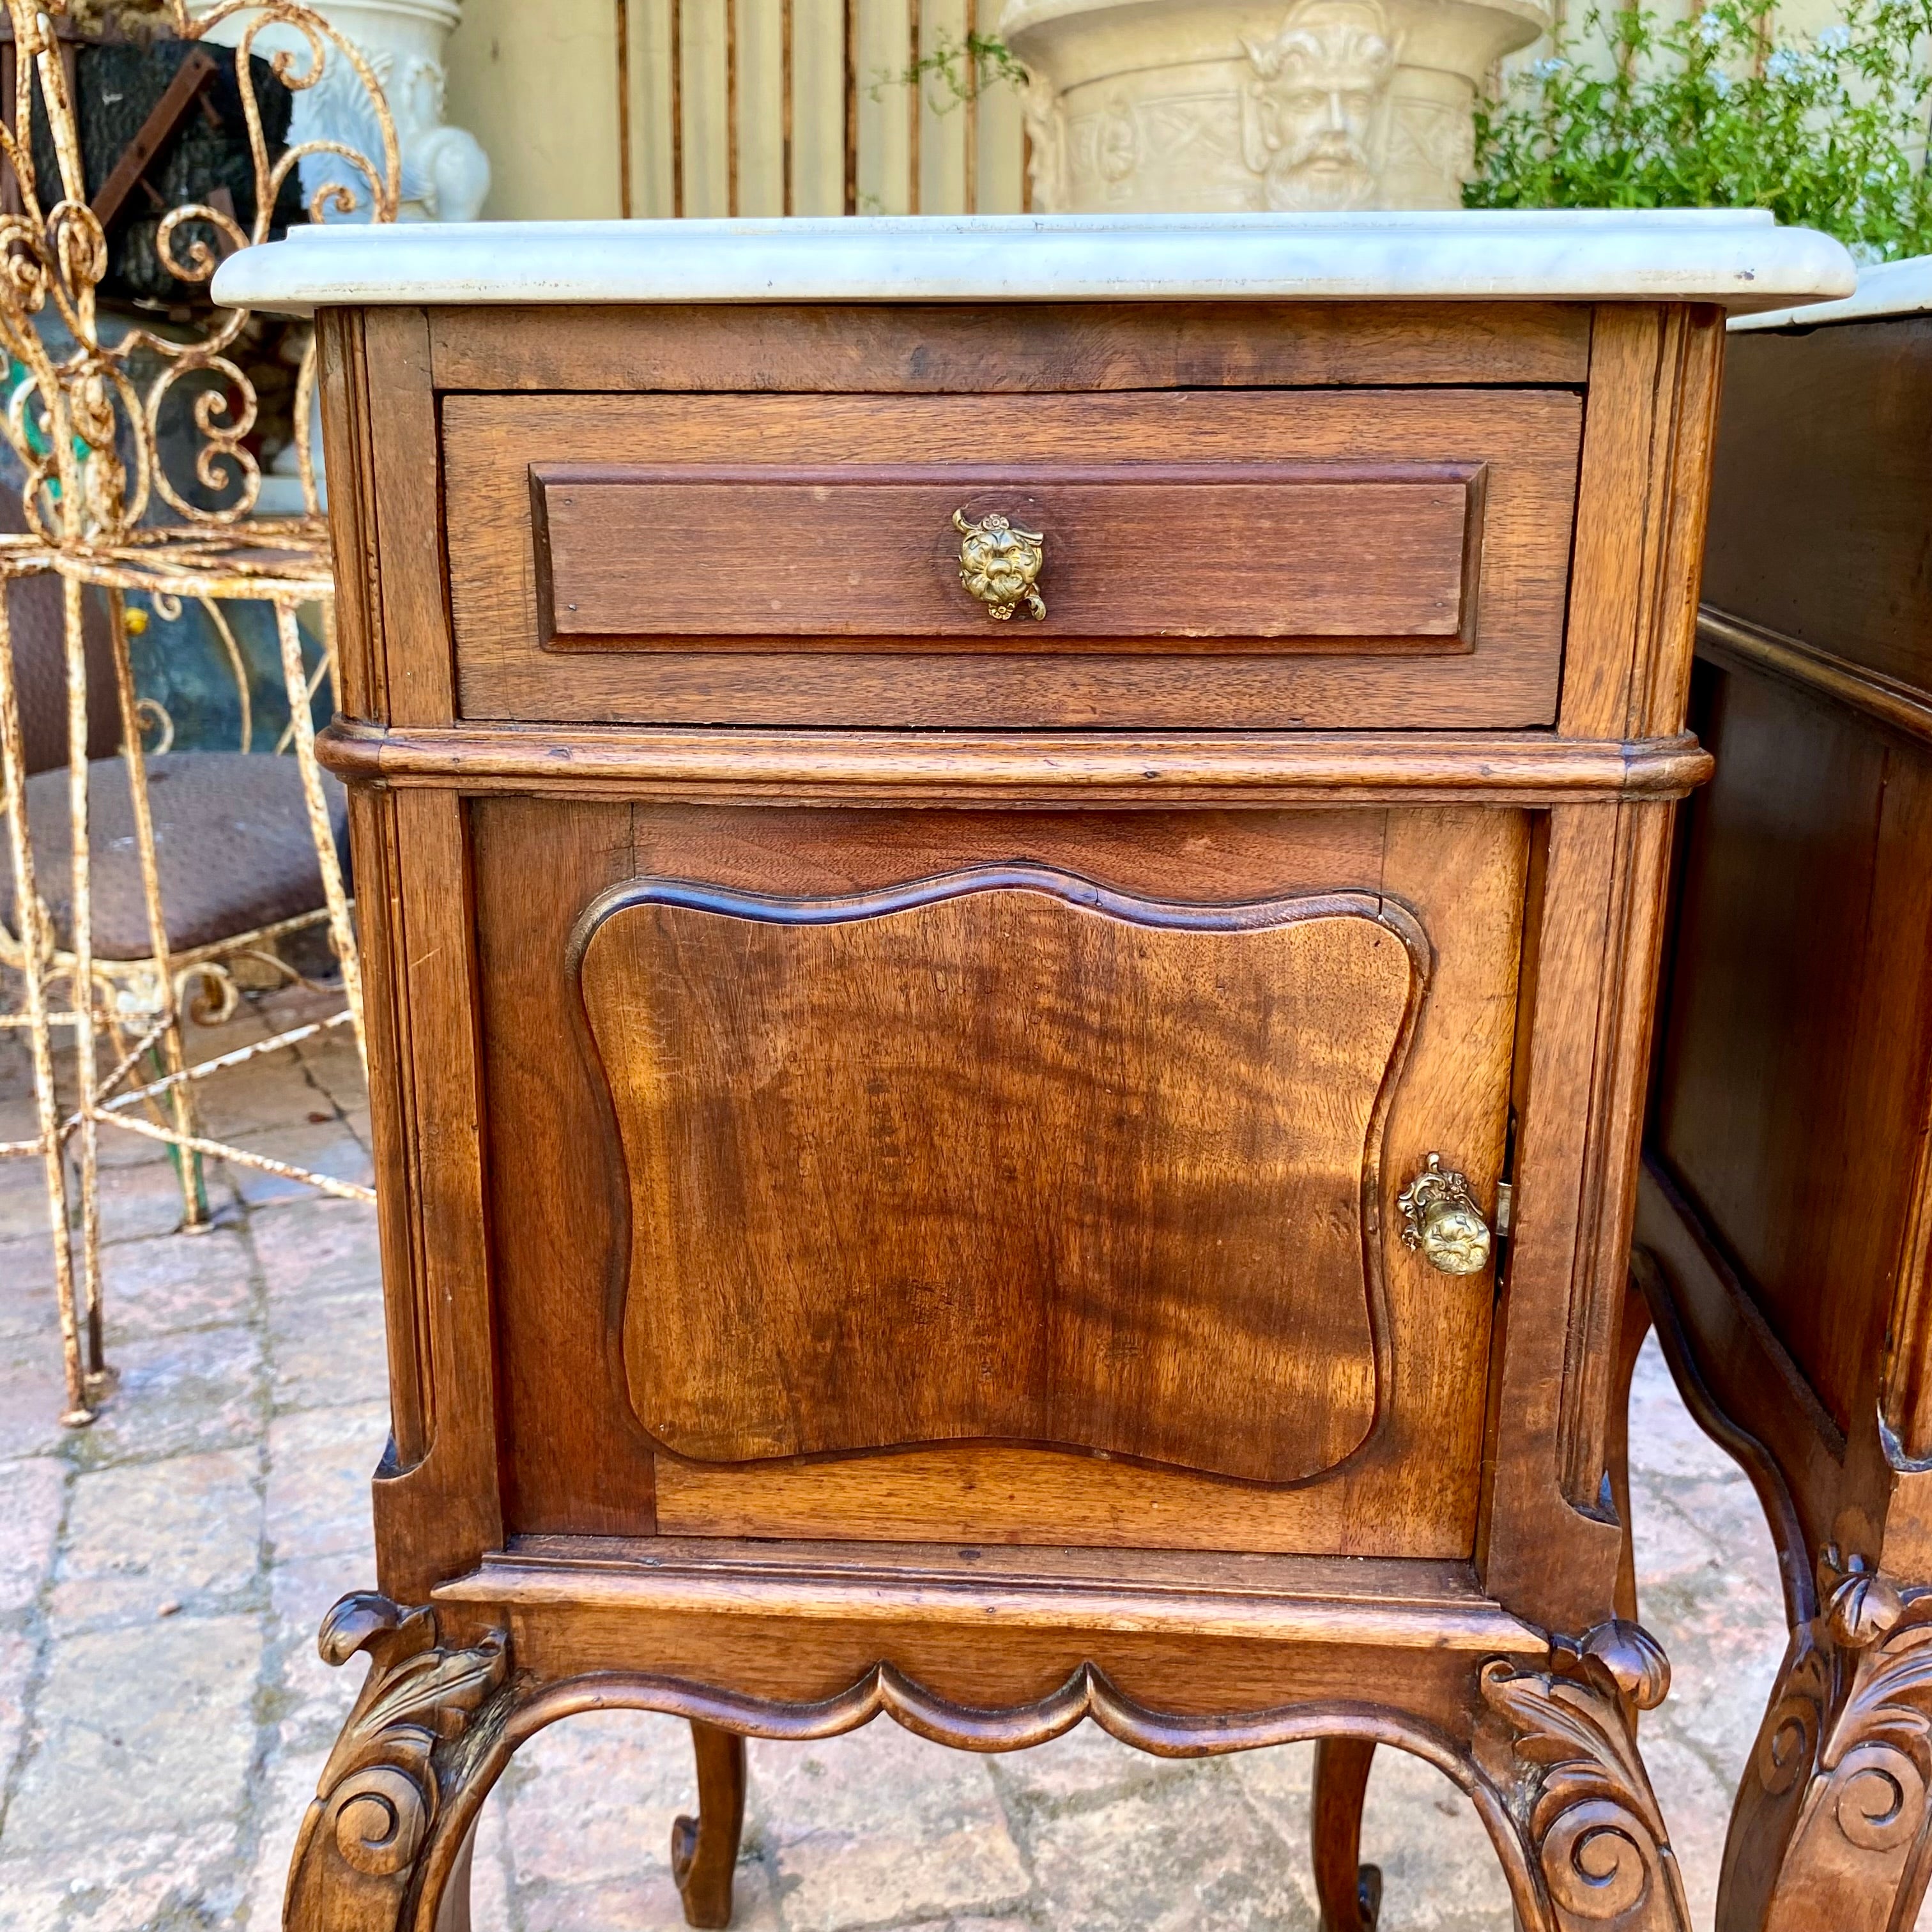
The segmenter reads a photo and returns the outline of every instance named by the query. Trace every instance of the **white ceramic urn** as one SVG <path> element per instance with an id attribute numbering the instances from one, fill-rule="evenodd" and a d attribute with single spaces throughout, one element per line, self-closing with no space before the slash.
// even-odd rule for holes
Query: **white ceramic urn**
<path id="1" fill-rule="evenodd" d="M 1301 211 L 1456 208 L 1472 162 L 1474 98 L 1497 60 L 1547 31 L 1551 16 L 1537 0 L 1007 0 L 999 32 L 1030 75 L 1027 104 L 1034 208 L 1061 212 Z"/>
<path id="2" fill-rule="evenodd" d="M 478 218 L 490 183 L 490 160 L 472 134 L 444 122 L 445 46 L 461 18 L 459 0 L 307 0 L 307 4 L 362 55 L 386 100 L 401 152 L 400 217 L 404 220 L 470 220 Z M 320 80 L 295 92 L 290 139 L 296 143 L 322 139 L 338 141 L 380 164 L 380 127 L 362 80 L 337 49 L 327 46 Z M 319 154 L 300 164 L 304 201 L 312 201 L 318 190 L 338 185 L 354 199 L 364 219 L 369 199 L 367 183 L 352 164 Z M 310 57 L 304 38 L 294 27 L 270 21 L 256 35 L 251 51 L 264 58 L 286 50 L 298 74 L 308 70 Z M 237 45 L 254 15 L 241 12 L 216 24 L 209 38 Z M 344 219 L 340 210 L 331 209 L 328 219 Z M 190 10 L 205 13 L 206 0 Z"/>

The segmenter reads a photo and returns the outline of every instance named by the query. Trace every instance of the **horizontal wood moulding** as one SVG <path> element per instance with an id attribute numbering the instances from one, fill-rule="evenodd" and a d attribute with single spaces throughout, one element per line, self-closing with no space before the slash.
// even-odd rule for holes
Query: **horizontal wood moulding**
<path id="1" fill-rule="evenodd" d="M 692 642 L 762 651 L 803 639 L 945 640 L 948 649 L 1031 652 L 1080 646 L 1170 650 L 1192 639 L 1224 651 L 1232 642 L 1444 652 L 1471 650 L 1481 542 L 1482 464 L 1123 464 L 850 465 L 825 466 L 535 465 L 530 472 L 538 638 L 552 650 L 688 649 Z M 962 585 L 960 518 L 974 525 L 992 514 L 1042 538 L 1043 617 L 998 620 Z"/>
<path id="2" fill-rule="evenodd" d="M 979 802 L 1112 804 L 1448 802 L 1559 802 L 1628 796 L 1680 797 L 1708 777 L 1712 760 L 1690 736 L 1628 742 L 1566 740 L 1543 733 L 1126 734 L 724 731 L 472 726 L 391 730 L 338 719 L 317 740 L 323 763 L 346 782 L 498 794 L 551 790 L 581 796 L 602 794 L 892 804 L 968 800 Z"/>
<path id="3" fill-rule="evenodd" d="M 1170 304 L 772 305 L 656 304 L 577 309 L 454 307 L 428 312 L 433 381 L 437 390 L 1003 393 L 1050 390 L 1424 384 L 1581 386 L 1589 371 L 1591 310 L 1574 304 L 1173 303 Z"/>
<path id="4" fill-rule="evenodd" d="M 1701 652 L 1728 664 L 1768 673 L 1822 697 L 1922 743 L 1932 744 L 1932 702 L 1917 688 L 1830 653 L 1802 639 L 1788 637 L 1706 604 L 1698 612 L 1698 643 Z"/>
<path id="5" fill-rule="evenodd" d="M 438 1602 L 516 1608 L 568 1605 L 590 1613 L 794 1618 L 808 1622 L 954 1624 L 980 1628 L 1223 1636 L 1281 1643 L 1336 1642 L 1437 1650 L 1545 1653 L 1549 1640 L 1480 1593 L 1466 1564 L 1415 1560 L 1191 1556 L 1130 1551 L 1101 1552 L 875 1544 L 860 1545 L 665 1538 L 644 1540 L 530 1537 L 435 1591 Z"/>

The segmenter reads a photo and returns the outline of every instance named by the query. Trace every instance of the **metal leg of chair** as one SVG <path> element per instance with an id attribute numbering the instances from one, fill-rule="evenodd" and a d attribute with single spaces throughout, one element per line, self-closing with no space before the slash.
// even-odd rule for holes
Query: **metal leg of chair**
<path id="1" fill-rule="evenodd" d="M 5 814 L 15 891 L 15 928 L 21 950 L 23 1014 L 34 1078 L 38 1141 L 45 1182 L 64 1371 L 67 1422 L 91 1420 L 69 1218 L 69 1204 L 51 1047 L 51 1027 L 46 963 L 52 950 L 38 893 L 25 812 L 25 749 L 14 680 L 5 582 L 0 580 L 0 786 L 8 803 Z"/>
<path id="2" fill-rule="evenodd" d="M 316 757 L 308 682 L 302 664 L 299 629 L 293 604 L 278 602 L 274 607 L 286 685 L 290 704 L 293 748 L 299 768 L 328 911 L 331 936 L 341 966 L 345 994 L 365 1069 L 367 1063 L 358 958 L 352 916 Z"/>
<path id="3" fill-rule="evenodd" d="M 164 910 L 162 901 L 141 727 L 128 647 L 124 598 L 118 590 L 108 592 L 111 640 L 118 709 L 150 949 L 164 1025 L 158 1048 L 161 1074 L 178 1076 L 186 1068 Z M 184 1229 L 198 1230 L 208 1226 L 209 1218 L 200 1155 L 186 1147 L 172 1149 L 182 1199 Z M 198 1133 L 190 1084 L 178 1079 L 166 1095 L 170 1125 L 185 1139 Z"/>
<path id="4" fill-rule="evenodd" d="M 90 1409 L 94 1382 L 105 1372 L 100 1264 L 96 988 L 94 980 L 88 748 L 89 736 L 82 585 L 73 577 L 64 577 L 72 902 L 72 995 L 76 1101 L 74 1137 L 76 1143 L 82 1270 L 81 1307 Z"/>

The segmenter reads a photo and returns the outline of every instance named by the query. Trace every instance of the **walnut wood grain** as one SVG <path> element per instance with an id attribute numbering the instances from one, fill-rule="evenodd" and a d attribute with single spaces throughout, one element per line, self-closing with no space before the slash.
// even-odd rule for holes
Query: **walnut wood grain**
<path id="1" fill-rule="evenodd" d="M 1499 802 L 1514 806 L 1679 796 L 1708 778 L 1712 762 L 1694 738 L 1681 736 L 1632 742 L 1580 742 L 1543 734 L 947 734 L 662 730 L 475 726 L 386 732 L 338 722 L 317 739 L 322 761 L 344 779 L 394 788 L 446 787 L 471 794 L 817 802 L 1168 804 L 1184 795 L 1213 804 Z"/>
<path id="2" fill-rule="evenodd" d="M 1450 307 L 1346 303 L 1242 304 L 919 304 L 702 306 L 659 304 L 574 310 L 443 308 L 428 312 L 434 379 L 439 390 L 987 393 L 1053 391 L 1407 384 L 1582 385 L 1589 370 L 1589 310 L 1576 304 L 1460 303 Z"/>
<path id="3" fill-rule="evenodd" d="M 373 514 L 374 430 L 361 316 L 356 311 L 324 310 L 316 321 L 317 380 L 326 472 L 337 480 L 331 532 L 335 585 L 333 610 L 337 658 L 338 710 L 345 716 L 384 723 L 389 716 L 381 620 L 380 549 Z"/>
<path id="4" fill-rule="evenodd" d="M 1767 672 L 1924 744 L 1932 744 L 1932 704 L 1919 689 L 1793 638 L 1788 637 L 1706 604 L 1700 607 L 1698 627 L 1699 652 L 1713 661 Z"/>
<path id="5" fill-rule="evenodd" d="M 380 584 L 385 646 L 382 682 L 389 721 L 404 726 L 446 723 L 455 716 L 455 669 L 449 623 L 440 494 L 440 442 L 437 403 L 431 386 L 427 321 L 422 311 L 404 307 L 369 310 L 362 317 L 363 364 L 367 382 L 370 470 L 366 502 L 373 511 L 380 551 Z"/>
<path id="6" fill-rule="evenodd" d="M 1127 896 L 1045 867 L 964 870 L 890 892 L 803 900 L 642 880 L 596 903 L 575 940 L 588 1022 L 615 1104 L 632 1210 L 624 1347 L 631 1400 L 653 1438 L 687 1460 L 729 1462 L 978 1438 L 1076 1447 L 1263 1483 L 1298 1481 L 1342 1461 L 1368 1434 L 1379 1405 L 1376 1331 L 1385 1330 L 1379 1216 L 1382 1129 L 1430 974 L 1429 940 L 1405 910 L 1364 893 L 1204 908 Z"/>
<path id="7" fill-rule="evenodd" d="M 1797 639 L 1925 695 L 1932 689 L 1932 570 L 1919 509 L 1932 490 L 1932 318 L 1913 315 L 1790 336 L 1769 332 L 1738 338 L 1731 356 L 1715 462 L 1711 539 L 1702 594 L 1714 605 L 1772 632 Z"/>
<path id="8" fill-rule="evenodd" d="M 1394 1228 L 1394 1195 L 1434 1149 L 1448 1148 L 1488 1202 L 1501 1158 L 1526 830 L 1519 816 L 1487 810 L 1211 814 L 778 810 L 744 812 L 506 800 L 473 805 L 490 1139 L 514 1154 L 494 1163 L 494 1280 L 502 1364 L 507 1507 L 514 1528 L 636 1533 L 657 1526 L 733 1534 L 921 1538 L 1466 1555 L 1472 1544 L 1490 1294 L 1484 1279 L 1442 1276 L 1384 1233 L 1392 1372 L 1388 1419 L 1365 1449 L 1330 1481 L 1276 1491 L 1039 1448 L 966 1448 L 712 1469 L 659 1454 L 633 1417 L 617 1349 L 628 1259 L 620 1218 L 628 1195 L 613 1120 L 566 958 L 571 932 L 598 896 L 639 877 L 702 880 L 729 891 L 819 895 L 878 890 L 984 863 L 1052 865 L 1144 898 L 1235 905 L 1310 892 L 1376 890 L 1407 907 L 1434 944 L 1436 966 L 1402 1079 L 1391 1099 L 1382 1163 L 1382 1227 Z M 536 1060 L 517 1049 L 510 1013 L 541 1027 L 556 1050 Z"/>
<path id="9" fill-rule="evenodd" d="M 1336 1736 L 1317 1741 L 1314 1760 L 1311 1808 L 1312 1863 L 1322 1932 L 1376 1932 L 1382 1899 L 1382 1874 L 1378 1868 L 1360 1863 L 1360 1831 L 1366 1793 L 1376 1747 L 1372 1739 Z"/>
<path id="10" fill-rule="evenodd" d="M 716 1932 L 730 1925 L 733 1908 L 733 1882 L 743 1825 L 747 1786 L 746 1745 L 742 1736 L 693 1719 L 692 1726 L 698 1774 L 699 1809 L 696 1816 L 680 1816 L 674 1822 L 670 1850 L 672 1870 L 688 1924 Z"/>
<path id="11" fill-rule="evenodd" d="M 1664 821 L 1708 767 L 1681 733 L 1720 329 L 1715 315 L 1675 304 L 409 310 L 324 317 L 325 432 L 349 609 L 344 667 L 353 722 L 329 734 L 329 757 L 355 783 L 358 889 L 364 893 L 396 1444 L 375 1484 L 382 1598 L 346 1598 L 325 1625 L 324 1655 L 367 1654 L 370 1672 L 304 1826 L 286 1912 L 290 1932 L 440 1932 L 485 1793 L 526 1739 L 592 1709 L 668 1712 L 708 1728 L 700 1823 L 684 1835 L 686 1898 L 722 1917 L 736 1790 L 735 1736 L 830 1737 L 878 1715 L 978 1750 L 1022 1748 L 1090 1719 L 1141 1748 L 1186 1756 L 1292 1738 L 1402 1747 L 1437 1765 L 1470 1797 L 1532 1932 L 1685 1932 L 1682 1888 L 1633 1714 L 1662 1693 L 1662 1656 L 1617 1609 L 1620 1526 L 1602 1504 L 1647 988 L 1657 948 Z M 1114 917 L 1111 952 L 998 921 L 922 938 L 924 980 L 866 938 L 862 998 L 830 998 L 821 957 L 790 1044 L 812 1118 L 746 1124 L 747 1058 L 780 1030 L 680 1028 L 733 1078 L 710 1096 L 750 1153 L 724 1216 L 659 1272 L 832 1217 L 784 1179 L 802 1148 L 854 1141 L 872 1100 L 821 1076 L 830 1055 L 862 1065 L 872 1030 L 926 1074 L 919 1131 L 955 1122 L 962 1174 L 988 1167 L 987 1060 L 1073 1200 L 1092 1166 L 1112 1253 L 1201 1251 L 1170 1278 L 1223 1290 L 1185 1310 L 1193 1401 L 1149 1400 L 1139 1365 L 1065 1330 L 1105 1375 L 1008 1378 L 1040 1410 L 1014 1422 L 973 1382 L 963 1346 L 876 1351 L 869 1384 L 817 1375 L 789 1453 L 738 1462 L 679 1455 L 633 1407 L 627 1307 L 640 1174 L 675 1196 L 686 1173 L 632 1145 L 598 1040 L 670 1067 L 650 1002 L 778 1014 L 802 928 L 740 916 L 747 900 L 802 904 L 1051 872 L 1144 907 L 1188 908 L 1199 929 Z M 725 649 L 545 650 L 537 612 L 528 472 L 536 465 L 1483 467 L 1481 545 L 1442 651 L 1443 544 L 1340 558 L 1332 620 L 1354 628 L 1308 649 L 1198 539 L 1133 561 L 1182 627 L 1191 586 L 1238 606 L 1242 651 L 1130 633 L 1131 649 L 1070 627 L 1026 644 L 787 634 L 804 607 Z M 1359 1307 L 1378 1250 L 1375 1424 L 1332 1467 L 1359 1408 L 1360 1348 L 1332 1324 L 1313 1339 L 1294 1400 L 1210 1408 L 1196 1358 L 1252 1313 L 1216 1269 L 1210 1190 L 1172 1227 L 1135 1136 L 1183 1097 L 1235 1193 L 1256 1190 L 1229 1134 L 1282 1094 L 1334 1220 L 1387 1000 L 1346 951 L 1294 972 L 1272 908 L 1326 896 L 1358 928 L 1412 919 L 1433 952 L 1406 1058 L 1390 1076 L 1379 1171 L 1352 1220 Z M 1868 1544 L 1858 1603 L 1924 1576 L 1925 1474 L 1896 1445 L 1924 1433 L 1932 1208 L 1900 1216 L 1893 1331 L 1904 1352 L 1862 1385 L 1895 1432 L 1843 1433 L 1837 1474 L 1810 1412 L 1766 1438 L 1820 1480 L 1793 1514 Z M 1403 1246 L 1396 1196 L 1431 1154 L 1467 1174 L 1485 1208 L 1507 1171 L 1516 1215 L 1499 1279 L 1440 1275 Z M 599 906 L 671 880 L 694 920 L 729 898 L 730 947 L 662 934 L 586 1010 L 571 940 Z M 1873 908 L 1924 955 L 1920 789 L 1902 765 Z M 701 1334 L 645 1366 L 688 1420 L 699 1380 L 734 1393 Z M 988 982 L 975 1023 L 1000 1051 L 951 1055 L 934 971 Z M 909 595 L 903 531 L 872 559 L 829 543 L 824 567 Z M 1737 1278 L 1738 1372 L 1793 1359 Z M 884 1237 L 858 1258 L 890 1312 L 923 1280 Z M 1125 1454 L 1054 1442 L 1063 1380 Z M 1874 994 L 1870 1020 L 1917 1037 L 1916 994 Z M 907 1184 L 942 1201 L 952 1179 L 935 1134 Z M 1022 1223 L 1053 1223 L 1034 1182 L 995 1175 Z M 1346 1904 L 1351 1802 L 1324 1806 Z M 1716 1251 L 1683 1225 L 1659 1249 L 1660 1271 Z M 1018 1354 L 1040 1312 L 1022 1298 L 995 1341 Z M 1133 1307 L 1138 1360 L 1159 1367 L 1152 1303 Z M 1370 634 L 1391 610 L 1426 627 L 1396 650 Z M 1026 1436 L 918 1441 L 940 1424 Z M 611 524 L 628 568 L 650 532 Z"/>
<path id="12" fill-rule="evenodd" d="M 1914 1922 L 1932 1868 L 1932 1807 L 1928 1801 L 1932 1584 L 1932 750 L 1928 749 L 1924 531 L 1906 507 L 1926 469 L 1928 326 L 1913 317 L 1737 340 L 1724 407 L 1694 711 L 1719 753 L 1714 789 L 1688 812 L 1679 841 L 1671 960 L 1638 1222 L 1640 1276 L 1692 1413 L 1750 1472 L 1776 1538 L 1792 1639 L 1738 1792 L 1719 1884 L 1721 1932 L 1792 1932 L 1820 1923 L 1875 1931 Z"/>
<path id="13" fill-rule="evenodd" d="M 926 1622 L 936 1627 L 983 1627 L 990 1621 L 1007 1630 L 1241 1638 L 1256 1643 L 1305 1644 L 1331 1640 L 1452 1652 L 1540 1654 L 1547 1640 L 1481 1595 L 1465 1564 L 1247 1556 L 1187 1557 L 1157 1552 L 960 1548 L 950 1544 L 745 1540 L 662 1536 L 645 1539 L 528 1538 L 437 1590 L 439 1604 L 488 1606 L 526 1615 L 537 1605 L 575 1605 L 610 1618 L 688 1615 L 754 1620 L 781 1612 L 805 1624 Z"/>
<path id="14" fill-rule="evenodd" d="M 1716 400 L 1724 347 L 1723 316 L 1714 310 L 1606 304 L 1597 309 L 1592 334 L 1590 401 L 1580 462 L 1576 509 L 1579 535 L 1570 585 L 1561 729 L 1578 736 L 1621 736 L 1669 729 L 1682 714 L 1694 637 L 1696 575 L 1702 546 Z"/>
<path id="15" fill-rule="evenodd" d="M 1709 699 L 1708 730 L 1724 754 L 1717 778 L 1688 822 L 1670 1002 L 1658 1078 L 1654 1154 L 1736 1262 L 1768 1321 L 1804 1370 L 1840 1430 L 1851 1428 L 1868 1399 L 1870 1368 L 1883 1348 L 1913 1172 L 1896 1154 L 1923 1133 L 1929 1081 L 1924 902 L 1910 906 L 1914 878 L 1922 893 L 1925 753 L 1888 747 L 1884 736 L 1835 705 L 1817 704 L 1780 678 L 1726 673 Z"/>
<path id="16" fill-rule="evenodd" d="M 1115 464 L 938 462 L 821 466 L 715 464 L 686 460 L 671 464 L 533 464 L 530 475 L 537 642 L 554 650 L 764 650 L 814 638 L 1001 652 L 1083 649 L 1351 649 L 1450 652 L 1473 648 L 1484 492 L 1481 465 L 1137 462 Z M 1043 617 L 997 621 L 961 584 L 959 517 L 974 524 L 991 513 L 1043 536 Z"/>
<path id="17" fill-rule="evenodd" d="M 442 446 L 460 708 L 467 719 L 872 726 L 1532 726 L 1555 721 L 1581 410 L 1575 395 L 1560 390 L 1414 389 L 1039 395 L 1018 414 L 974 396 L 614 395 L 596 397 L 452 394 L 442 400 Z M 1383 648 L 1323 652 L 1057 652 L 1052 611 L 1039 638 L 1000 634 L 995 650 L 974 632 L 952 651 L 789 648 L 781 612 L 764 650 L 560 652 L 544 648 L 528 475 L 533 465 L 622 465 L 668 449 L 694 474 L 710 466 L 988 465 L 989 440 L 1016 476 L 1059 465 L 1155 462 L 1481 466 L 1483 542 L 1467 652 L 1411 662 Z M 947 512 L 924 543 L 891 548 L 861 524 L 828 533 L 822 567 L 860 600 L 910 574 L 942 586 L 944 544 L 958 544 Z M 1171 583 L 1181 604 L 1210 592 L 1185 538 L 1108 552 L 1083 532 L 1079 555 L 1093 556 L 1130 634 L 1140 585 Z M 1367 618 L 1407 596 L 1411 557 L 1378 545 L 1371 531 L 1334 556 Z M 654 534 L 647 551 L 676 568 L 675 525 Z"/>

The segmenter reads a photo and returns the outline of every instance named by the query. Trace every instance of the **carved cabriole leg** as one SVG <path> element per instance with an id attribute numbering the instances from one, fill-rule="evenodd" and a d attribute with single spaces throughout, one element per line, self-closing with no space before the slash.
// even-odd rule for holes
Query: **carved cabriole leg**
<path id="1" fill-rule="evenodd" d="M 287 1932 L 392 1932 L 422 1919 L 446 1928 L 460 1925 L 466 1916 L 458 1878 L 466 1886 L 468 1826 L 437 1879 L 421 1869 L 435 1828 L 475 1760 L 463 1748 L 473 1723 L 481 1728 L 508 1696 L 504 1639 L 495 1633 L 473 1648 L 445 1648 L 438 1645 L 434 1613 L 426 1608 L 406 1611 L 383 1596 L 359 1592 L 342 1599 L 325 1618 L 318 1644 L 325 1660 L 339 1665 L 361 1650 L 370 1657 L 368 1675 L 322 1773 L 298 1837 L 284 1905 Z M 454 1892 L 448 1917 L 440 1912 L 443 1894 Z M 417 1897 L 431 1882 L 438 1897 Z"/>
<path id="2" fill-rule="evenodd" d="M 698 1817 L 680 1816 L 673 1825 L 671 1864 L 688 1924 L 695 1928 L 724 1928 L 730 1924 L 733 1906 L 733 1878 L 742 1834 L 746 1786 L 745 1739 L 740 1736 L 694 1720 L 691 1723 L 698 1774 Z"/>
<path id="3" fill-rule="evenodd" d="M 1914 1922 L 1928 1877 L 1928 1781 L 1932 1781 L 1932 1588 L 1898 1589 L 1862 1562 L 1828 1550 L 1819 1564 L 1820 1615 L 1796 1630 L 1733 1810 L 1719 1890 L 1718 1932 L 1906 1932 Z"/>
<path id="4" fill-rule="evenodd" d="M 1312 1831 L 1313 1872 L 1323 1932 L 1375 1932 L 1381 1905 L 1382 1876 L 1379 1868 L 1359 1862 L 1361 1825 L 1368 1780 L 1376 1747 L 1372 1739 L 1328 1736 L 1317 1742 L 1314 1762 Z"/>
<path id="5" fill-rule="evenodd" d="M 1634 1624 L 1619 1621 L 1599 1626 L 1579 1642 L 1556 1641 L 1549 1669 L 1527 1670 L 1502 1658 L 1485 1664 L 1480 1678 L 1484 1713 L 1477 1742 L 1478 1764 L 1502 1798 L 1518 1833 L 1551 1932 L 1688 1932 L 1689 1922 L 1681 1876 L 1635 1743 L 1634 1713 L 1659 1703 L 1668 1688 L 1669 1668 L 1658 1646 Z"/>

